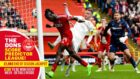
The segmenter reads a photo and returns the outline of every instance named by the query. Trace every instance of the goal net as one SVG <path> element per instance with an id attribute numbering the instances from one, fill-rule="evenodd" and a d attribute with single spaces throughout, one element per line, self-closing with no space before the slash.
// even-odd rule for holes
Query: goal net
<path id="1" fill-rule="evenodd" d="M 36 10 L 36 0 L 11 0 L 11 4 L 12 4 L 14 8 L 15 6 L 16 12 L 17 13 L 15 14 L 20 15 L 20 19 L 24 21 L 27 25 L 28 29 L 31 29 L 33 27 L 37 28 L 37 19 L 36 19 L 34 14 L 33 16 L 34 12 L 35 8 Z"/>

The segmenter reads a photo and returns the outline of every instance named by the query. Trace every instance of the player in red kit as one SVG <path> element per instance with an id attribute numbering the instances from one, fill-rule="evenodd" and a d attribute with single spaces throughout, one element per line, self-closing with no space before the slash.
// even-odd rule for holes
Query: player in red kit
<path id="1" fill-rule="evenodd" d="M 105 56 L 105 54 L 109 52 L 110 41 L 110 37 L 111 35 L 109 31 L 107 35 L 105 38 L 108 42 L 106 43 L 108 44 L 104 44 L 100 41 L 100 45 L 95 44 L 98 48 L 99 46 L 98 55 L 98 65 L 99 69 L 96 71 L 99 72 L 103 70 L 105 70 L 104 60 Z M 98 32 L 97 36 L 101 38 L 99 39 L 101 40 L 106 26 L 106 19 L 102 19 L 102 20 L 101 24 L 102 22 L 101 27 L 98 28 Z M 95 37 L 95 40 L 97 40 L 97 37 Z M 96 43 L 96 42 L 95 41 L 95 43 Z"/>
<path id="2" fill-rule="evenodd" d="M 58 16 L 55 14 L 54 13 L 54 12 L 49 9 L 46 9 L 45 14 L 46 19 L 47 19 L 55 24 L 53 26 L 47 25 L 45 26 L 48 27 L 56 27 L 60 33 L 61 37 L 61 41 L 59 46 L 58 49 L 57 53 L 56 54 L 56 59 L 53 65 L 52 64 L 52 68 L 51 71 L 46 73 L 46 75 L 50 77 L 51 79 L 54 75 L 54 73 L 60 60 L 62 53 L 64 50 L 65 49 L 69 52 L 70 56 L 77 60 L 77 61 L 85 67 L 87 67 L 88 73 L 89 76 L 91 72 L 92 65 L 88 65 L 88 63 L 87 63 L 83 60 L 82 60 L 80 56 L 78 56 L 74 50 L 72 43 L 73 36 L 71 31 L 70 28 L 69 20 L 75 20 L 79 22 L 85 22 L 82 20 L 77 19 L 79 18 L 74 17 L 62 16 Z"/>

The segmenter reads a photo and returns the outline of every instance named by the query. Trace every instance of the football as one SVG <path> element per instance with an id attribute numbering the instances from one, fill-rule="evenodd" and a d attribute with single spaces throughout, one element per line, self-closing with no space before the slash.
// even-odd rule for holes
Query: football
<path id="1" fill-rule="evenodd" d="M 36 18 L 37 18 L 37 11 L 35 7 L 32 11 L 32 16 Z"/>

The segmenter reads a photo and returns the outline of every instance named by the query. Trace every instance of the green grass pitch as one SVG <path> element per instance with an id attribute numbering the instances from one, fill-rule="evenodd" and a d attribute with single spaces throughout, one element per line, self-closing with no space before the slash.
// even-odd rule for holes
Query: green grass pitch
<path id="1" fill-rule="evenodd" d="M 64 71 L 60 71 L 60 67 L 59 65 L 55 73 L 53 78 L 52 79 L 140 79 L 140 74 L 138 74 L 134 71 L 133 67 L 129 64 L 130 65 L 126 64 L 128 65 L 115 65 L 114 70 L 115 68 L 115 72 L 112 72 L 108 71 L 108 68 L 107 69 L 107 71 L 97 72 L 96 71 L 98 67 L 97 66 L 93 66 L 92 71 L 92 72 L 91 76 L 87 76 L 86 68 L 81 66 L 80 64 L 80 66 L 76 66 L 76 72 L 72 72 L 72 70 L 69 77 L 65 77 L 65 71 L 67 66 L 65 66 L 65 70 Z M 47 67 L 49 68 L 46 68 L 46 72 L 50 70 L 51 68 L 51 66 Z M 46 77 L 46 79 L 50 79 L 49 77 Z M 140 69 L 140 65 L 138 68 Z"/>

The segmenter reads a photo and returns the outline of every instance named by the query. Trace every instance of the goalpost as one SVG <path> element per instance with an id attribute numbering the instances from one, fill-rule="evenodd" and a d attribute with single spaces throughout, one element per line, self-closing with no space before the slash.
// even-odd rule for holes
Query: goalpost
<path id="1" fill-rule="evenodd" d="M 37 38 L 34 39 L 37 39 L 38 39 L 38 46 L 40 58 L 41 61 L 44 61 L 44 53 L 43 38 L 43 34 L 42 25 L 43 27 L 42 22 L 42 10 L 41 1 L 43 0 L 8 0 L 12 3 L 9 4 L 14 8 L 16 9 L 16 14 L 19 15 L 21 21 L 22 21 L 27 24 L 25 25 L 29 28 L 27 29 L 31 29 L 33 27 L 37 28 L 38 33 L 37 34 Z M 41 67 L 40 71 L 41 73 L 39 79 L 45 79 L 45 68 L 43 67 Z M 37 11 L 37 18 L 34 17 L 32 13 L 33 9 L 36 9 Z M 24 27 L 20 29 L 24 29 L 28 30 Z M 35 34 L 36 36 L 36 33 Z M 33 37 L 34 38 L 34 35 Z"/>
<path id="2" fill-rule="evenodd" d="M 42 23 L 42 11 L 41 4 L 41 0 L 36 0 L 37 10 L 37 21 L 38 25 L 37 23 L 38 27 L 38 36 L 39 50 L 41 58 L 41 61 L 44 61 L 44 51 L 43 40 L 43 36 Z M 45 68 L 41 67 L 41 76 L 40 74 L 41 79 L 45 79 Z"/>

